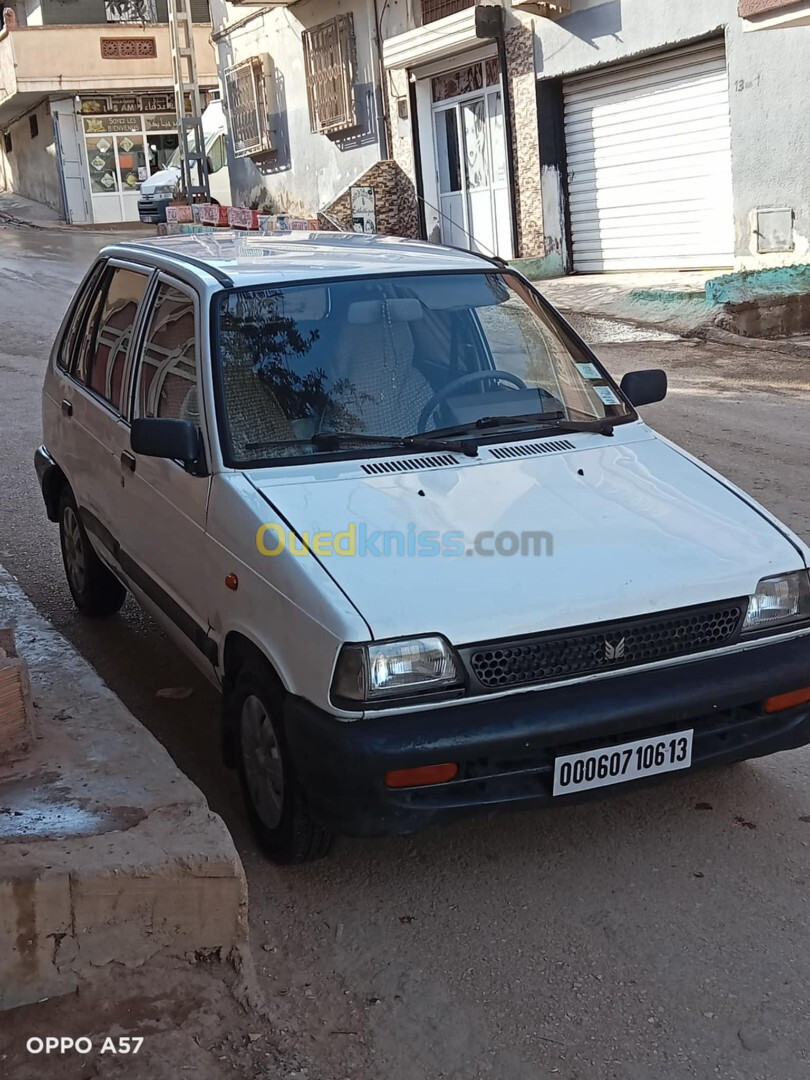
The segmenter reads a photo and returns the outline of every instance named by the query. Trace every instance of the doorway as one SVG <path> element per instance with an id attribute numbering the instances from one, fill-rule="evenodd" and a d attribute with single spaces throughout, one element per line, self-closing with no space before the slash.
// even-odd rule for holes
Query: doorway
<path id="1" fill-rule="evenodd" d="M 500 72 L 497 59 L 492 58 L 431 78 L 432 116 L 442 241 L 448 244 L 508 259 L 513 257 L 510 204 Z"/>
<path id="2" fill-rule="evenodd" d="M 99 222 L 138 220 L 137 201 L 141 181 L 147 177 L 146 153 L 143 134 L 134 132 L 121 134 L 113 133 L 86 136 L 86 143 L 93 203 L 94 221 Z"/>

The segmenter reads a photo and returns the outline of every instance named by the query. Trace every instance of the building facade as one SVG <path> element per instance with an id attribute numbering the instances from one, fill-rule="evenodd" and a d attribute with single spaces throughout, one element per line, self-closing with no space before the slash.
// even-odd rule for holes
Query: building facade
<path id="1" fill-rule="evenodd" d="M 74 224 L 138 220 L 137 202 L 141 183 L 167 163 L 178 146 L 178 138 L 166 0 L 23 0 L 4 10 L 4 27 L 0 34 L 0 181 L 7 189 L 50 206 Z M 192 0 L 193 35 L 200 85 L 212 94 L 217 88 L 216 58 L 210 42 L 211 24 L 206 0 Z"/>
<path id="2" fill-rule="evenodd" d="M 633 269 L 758 268 L 810 261 L 810 174 L 806 167 L 810 130 L 805 119 L 810 114 L 808 5 L 768 0 L 572 0 L 569 12 L 555 22 L 546 21 L 535 39 L 546 257 L 563 268 L 584 271 Z M 765 17 L 772 21 L 769 32 L 755 32 Z M 803 6 L 805 22 L 796 17 Z"/>
<path id="3" fill-rule="evenodd" d="M 372 0 L 312 0 L 304 4 L 259 5 L 212 0 L 211 6 L 221 83 L 231 137 L 229 165 L 234 202 L 256 209 L 311 218 L 334 209 L 340 214 L 343 196 L 373 168 L 379 184 L 385 171 L 378 166 L 388 159 L 387 124 Z"/>
<path id="4" fill-rule="evenodd" d="M 531 258 L 536 273 L 775 266 L 810 260 L 810 173 L 806 168 L 810 95 L 805 77 L 810 53 L 810 4 L 769 0 L 514 0 L 504 6 L 453 0 L 327 0 L 267 6 L 213 0 L 214 37 L 226 101 L 237 70 L 250 59 L 262 74 L 253 95 L 265 101 L 270 137 L 260 154 L 237 153 L 231 162 L 235 201 L 271 211 L 323 217 L 332 224 L 420 236 L 509 258 Z"/>

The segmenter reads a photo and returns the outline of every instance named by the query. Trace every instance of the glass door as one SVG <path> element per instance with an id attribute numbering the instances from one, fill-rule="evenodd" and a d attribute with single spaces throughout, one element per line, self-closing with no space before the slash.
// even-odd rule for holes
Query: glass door
<path id="1" fill-rule="evenodd" d="M 460 247 L 468 247 L 468 229 L 459 124 L 458 105 L 436 111 L 434 115 L 437 155 L 442 238 L 445 243 Z"/>
<path id="2" fill-rule="evenodd" d="M 488 148 L 486 102 L 484 96 L 463 102 L 460 107 L 463 131 L 467 212 L 469 238 L 468 246 L 487 255 L 498 254 L 497 249 L 492 206 L 490 166 Z"/>
<path id="3" fill-rule="evenodd" d="M 143 134 L 115 134 L 117 166 L 120 184 L 121 200 L 121 219 L 138 221 L 139 217 L 137 205 L 141 182 L 148 177 L 147 158 Z"/>
<path id="4" fill-rule="evenodd" d="M 137 206 L 141 183 L 151 175 L 149 138 L 164 138 L 163 134 L 146 136 L 142 117 L 100 117 L 84 118 L 86 150 L 93 210 L 93 220 L 97 222 L 137 221 L 139 216 Z M 173 138 L 176 146 L 177 134 L 173 132 L 164 137 Z M 176 122 L 173 117 L 166 118 L 172 123 Z"/>
<path id="5" fill-rule="evenodd" d="M 90 183 L 94 222 L 112 222 L 121 220 L 121 209 L 119 193 L 119 179 L 116 161 L 114 137 L 111 133 L 86 137 L 87 157 L 90 175 Z"/>
<path id="6" fill-rule="evenodd" d="M 511 230 L 511 206 L 509 197 L 502 97 L 497 59 L 493 59 L 432 78 L 433 119 L 442 237 L 445 243 L 507 258 L 513 257 Z"/>

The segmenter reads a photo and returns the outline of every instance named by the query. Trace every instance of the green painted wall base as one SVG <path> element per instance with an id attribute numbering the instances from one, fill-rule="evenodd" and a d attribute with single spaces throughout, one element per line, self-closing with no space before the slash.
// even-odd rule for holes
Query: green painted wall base
<path id="1" fill-rule="evenodd" d="M 509 264 L 530 280 L 535 280 L 560 277 L 564 275 L 564 267 L 562 253 L 554 253 L 541 257 L 512 259 Z"/>
<path id="2" fill-rule="evenodd" d="M 711 305 L 721 305 L 729 303 L 742 303 L 762 299 L 806 293 L 810 293 L 810 265 L 801 264 L 789 266 L 753 271 L 743 271 L 726 275 L 711 279 L 706 283 L 706 298 Z"/>

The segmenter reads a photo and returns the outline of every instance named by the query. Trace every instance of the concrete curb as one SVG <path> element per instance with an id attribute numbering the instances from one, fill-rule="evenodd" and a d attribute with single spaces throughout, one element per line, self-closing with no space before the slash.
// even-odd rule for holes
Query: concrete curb
<path id="1" fill-rule="evenodd" d="M 35 746 L 23 762 L 0 763 L 0 987 L 0 1009 L 72 991 L 97 967 L 112 963 L 137 967 L 155 957 L 193 957 L 201 952 L 224 957 L 247 942 L 247 896 L 244 871 L 224 822 L 209 810 L 203 795 L 176 767 L 166 752 L 64 639 L 38 615 L 11 577 L 0 567 L 0 625 L 14 625 L 19 652 L 28 661 L 37 722 Z"/>
<path id="2" fill-rule="evenodd" d="M 0 223 L 40 231 L 52 231 L 79 234 L 102 235 L 112 235 L 122 232 L 130 233 L 137 238 L 139 236 L 154 235 L 154 226 L 147 226 L 140 222 L 119 222 L 108 225 L 86 224 L 73 224 L 62 221 L 51 221 L 39 222 L 23 218 L 0 210 Z"/>
<path id="3" fill-rule="evenodd" d="M 752 337 L 746 337 L 718 327 L 709 327 L 702 336 L 708 341 L 746 349 L 780 354 L 794 357 L 798 359 L 810 360 L 810 342 L 795 342 L 788 339 L 772 339 Z"/>

